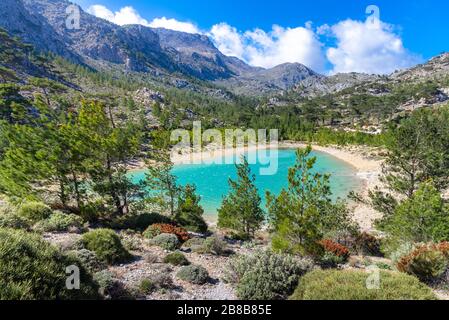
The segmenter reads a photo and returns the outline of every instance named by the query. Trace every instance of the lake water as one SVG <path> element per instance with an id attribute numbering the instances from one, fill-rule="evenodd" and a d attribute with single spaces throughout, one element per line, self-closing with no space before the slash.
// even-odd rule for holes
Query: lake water
<path id="1" fill-rule="evenodd" d="M 197 188 L 197 192 L 202 198 L 201 203 L 207 215 L 216 215 L 218 207 L 220 207 L 223 196 L 229 192 L 228 178 L 236 179 L 236 174 L 235 164 L 205 164 L 195 165 L 189 164 L 187 165 L 178 165 L 174 167 L 173 172 L 178 178 L 179 183 L 183 185 L 188 184 L 194 184 Z M 334 199 L 346 197 L 350 191 L 356 190 L 361 187 L 362 181 L 357 177 L 355 168 L 344 162 L 326 153 L 318 152 L 313 152 L 313 156 L 317 156 L 317 162 L 314 170 L 320 173 L 327 173 L 331 174 L 330 184 Z M 278 169 L 276 174 L 272 175 L 260 175 L 260 171 L 261 167 L 267 167 L 262 164 L 258 164 L 250 165 L 252 171 L 256 176 L 256 185 L 265 204 L 265 192 L 268 190 L 273 193 L 277 194 L 288 185 L 287 180 L 288 170 L 295 162 L 295 150 L 291 149 L 284 150 L 278 150 Z M 145 171 L 137 171 L 132 173 L 132 178 L 135 183 L 144 178 Z M 246 156 L 256 156 L 251 153 Z"/>

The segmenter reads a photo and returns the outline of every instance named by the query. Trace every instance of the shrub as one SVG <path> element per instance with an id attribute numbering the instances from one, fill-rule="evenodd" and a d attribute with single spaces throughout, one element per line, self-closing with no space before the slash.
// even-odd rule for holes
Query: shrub
<path id="1" fill-rule="evenodd" d="M 151 294 L 156 288 L 156 286 L 152 280 L 148 279 L 143 279 L 145 280 L 142 280 L 139 286 L 139 290 L 142 294 L 147 295 Z"/>
<path id="2" fill-rule="evenodd" d="M 432 182 L 426 182 L 421 184 L 418 190 L 409 198 L 397 205 L 393 213 L 386 215 L 382 219 L 377 222 L 377 227 L 388 235 L 386 240 L 388 252 L 392 252 L 404 241 L 408 241 L 414 243 L 440 242 L 449 239 L 449 207 L 445 202 L 440 191 L 436 189 Z"/>
<path id="3" fill-rule="evenodd" d="M 349 249 L 342 245 L 331 240 L 322 240 L 318 243 L 322 246 L 323 250 L 327 253 L 330 253 L 338 257 L 343 259 L 346 262 L 350 255 Z"/>
<path id="4" fill-rule="evenodd" d="M 297 259 L 290 255 L 278 254 L 268 251 L 258 251 L 250 255 L 238 256 L 231 261 L 226 272 L 224 280 L 231 283 L 236 284 L 237 294 L 240 299 L 249 300 L 268 300 L 283 299 L 292 293 L 296 287 L 301 276 L 313 267 L 313 261 Z"/>
<path id="5" fill-rule="evenodd" d="M 0 292 L 0 300 L 24 300 L 85 299 L 93 299 L 98 298 L 98 286 L 92 279 L 90 275 L 78 260 L 73 257 L 62 254 L 59 250 L 45 242 L 40 236 L 20 230 L 6 229 L 0 229 L 0 277 L 1 281 Z M 66 268 L 74 264 L 80 268 L 80 278 L 81 286 L 80 290 L 68 290 L 66 287 L 66 278 L 67 280 Z"/>
<path id="6" fill-rule="evenodd" d="M 382 257 L 383 255 L 381 251 L 381 244 L 379 240 L 375 237 L 365 232 L 364 232 L 357 236 L 356 241 L 356 245 L 358 253 L 361 254 L 371 256 L 375 256 Z"/>
<path id="7" fill-rule="evenodd" d="M 397 265 L 397 264 L 401 258 L 405 256 L 410 254 L 415 248 L 415 244 L 408 242 L 407 242 L 398 246 L 396 250 L 392 252 L 389 256 L 392 261 L 393 265 Z"/>
<path id="8" fill-rule="evenodd" d="M 16 214 L 0 214 L 0 228 L 4 228 L 23 229 L 28 229 L 30 228 L 30 224 L 28 220 Z"/>
<path id="9" fill-rule="evenodd" d="M 51 216 L 52 212 L 51 208 L 44 204 L 45 203 L 37 202 L 26 202 L 20 206 L 17 212 L 19 216 L 29 220 L 30 222 L 35 223 L 48 218 Z"/>
<path id="10" fill-rule="evenodd" d="M 200 204 L 201 198 L 196 193 L 196 187 L 187 184 L 183 190 L 179 198 L 178 205 L 178 209 L 174 218 L 176 222 L 180 225 L 193 232 L 204 233 L 208 231 L 208 226 L 203 217 L 204 211 Z"/>
<path id="11" fill-rule="evenodd" d="M 321 240 L 319 243 L 323 250 L 323 254 L 320 257 L 320 263 L 323 267 L 328 268 L 334 268 L 341 264 L 343 264 L 347 262 L 350 256 L 349 249 L 342 245 L 331 240 Z"/>
<path id="12" fill-rule="evenodd" d="M 440 251 L 437 245 L 431 244 L 423 245 L 417 247 L 409 254 L 402 257 L 398 262 L 396 266 L 399 271 L 413 275 L 422 281 L 429 282 L 441 278 L 448 268 L 448 261 L 444 253 Z"/>
<path id="13" fill-rule="evenodd" d="M 188 240 L 184 243 L 183 243 L 182 247 L 187 249 L 191 249 L 192 251 L 197 252 L 204 246 L 205 239 L 196 237 Z"/>
<path id="14" fill-rule="evenodd" d="M 181 268 L 177 274 L 177 277 L 182 280 L 187 281 L 191 283 L 200 285 L 204 284 L 208 281 L 209 275 L 207 271 L 204 267 L 195 265 L 191 265 Z"/>
<path id="15" fill-rule="evenodd" d="M 206 239 L 202 247 L 202 252 L 205 253 L 221 256 L 219 255 L 226 255 L 229 251 L 227 247 L 227 243 L 219 238 L 215 236 Z"/>
<path id="16" fill-rule="evenodd" d="M 166 250 L 172 251 L 176 250 L 179 246 L 180 244 L 177 236 L 173 234 L 166 234 L 164 233 L 157 236 L 150 240 L 150 244 L 158 246 Z"/>
<path id="17" fill-rule="evenodd" d="M 162 289 L 169 289 L 173 288 L 173 280 L 171 276 L 169 274 L 165 273 L 158 273 L 153 276 L 152 277 L 151 279 L 157 288 Z"/>
<path id="18" fill-rule="evenodd" d="M 99 259 L 95 253 L 86 249 L 81 249 L 79 250 L 73 251 L 69 251 L 68 254 L 75 256 L 89 272 L 93 273 L 98 272 L 103 269 L 107 266 Z"/>
<path id="19" fill-rule="evenodd" d="M 148 239 L 152 239 L 157 236 L 164 233 L 167 234 L 173 234 L 177 236 L 179 241 L 184 242 L 190 239 L 188 232 L 183 228 L 174 226 L 175 225 L 167 224 L 154 224 L 147 228 L 148 229 L 144 232 L 144 236 Z"/>
<path id="20" fill-rule="evenodd" d="M 336 268 L 340 265 L 341 265 L 348 261 L 346 260 L 342 257 L 329 252 L 325 252 L 319 259 L 319 263 L 321 267 L 326 268 Z"/>
<path id="21" fill-rule="evenodd" d="M 108 300 L 131 300 L 135 298 L 126 287 L 122 283 L 117 280 L 111 272 L 107 270 L 103 270 L 94 274 L 94 279 L 98 283 L 100 287 L 99 291 L 104 298 Z"/>
<path id="22" fill-rule="evenodd" d="M 123 245 L 127 250 L 134 251 L 140 251 L 142 248 L 142 241 L 140 237 L 140 234 L 135 234 L 131 231 L 130 233 L 128 229 L 127 231 L 124 231 L 120 232 L 119 236 L 121 241 Z"/>
<path id="23" fill-rule="evenodd" d="M 186 266 L 190 264 L 190 263 L 183 253 L 179 252 L 181 251 L 176 251 L 176 252 L 168 254 L 164 259 L 164 263 L 168 263 L 177 266 Z"/>
<path id="24" fill-rule="evenodd" d="M 403 274 L 384 271 L 380 272 L 380 289 L 368 289 L 367 282 L 369 278 L 370 274 L 363 271 L 315 270 L 302 277 L 298 286 L 294 293 L 290 298 L 292 300 L 432 300 L 437 299 L 430 288 L 420 282 L 414 277 Z"/>
<path id="25" fill-rule="evenodd" d="M 83 221 L 81 217 L 71 214 L 67 214 L 60 212 L 56 212 L 47 219 L 41 221 L 36 224 L 35 229 L 39 231 L 48 232 L 66 232 L 64 231 L 80 232 L 83 227 Z"/>
<path id="26" fill-rule="evenodd" d="M 95 252 L 98 257 L 103 261 L 109 264 L 113 264 L 117 263 L 126 262 L 130 260 L 131 256 L 129 252 L 124 248 L 121 242 L 119 237 L 115 233 L 115 232 L 109 229 L 98 229 L 84 234 L 82 240 L 85 247 L 89 250 Z"/>

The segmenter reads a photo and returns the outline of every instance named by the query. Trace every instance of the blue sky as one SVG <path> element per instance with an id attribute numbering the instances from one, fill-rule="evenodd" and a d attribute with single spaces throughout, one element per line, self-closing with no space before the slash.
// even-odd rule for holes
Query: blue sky
<path id="1" fill-rule="evenodd" d="M 449 10 L 449 2 L 432 0 L 375 0 L 371 1 L 357 0 L 316 0 L 312 1 L 292 0 L 263 1 L 249 0 L 188 0 L 74 0 L 90 12 L 119 24 L 133 23 L 177 29 L 190 32 L 200 32 L 210 36 L 220 50 L 226 54 L 236 56 L 251 64 L 266 67 L 282 62 L 299 62 L 310 65 L 322 72 L 333 72 L 362 71 L 370 73 L 386 73 L 418 63 L 449 50 L 449 28 L 446 21 Z M 374 4 L 380 9 L 380 23 L 374 31 L 367 23 L 366 7 Z M 132 7 L 133 11 L 120 11 L 126 7 Z M 178 22 L 189 23 L 179 25 Z M 103 10 L 91 10 L 95 8 Z"/>

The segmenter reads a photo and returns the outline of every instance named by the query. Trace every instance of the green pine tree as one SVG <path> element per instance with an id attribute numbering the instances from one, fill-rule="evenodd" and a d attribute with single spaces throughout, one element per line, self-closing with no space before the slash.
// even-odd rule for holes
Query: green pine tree
<path id="1" fill-rule="evenodd" d="M 265 219 L 264 211 L 261 208 L 261 198 L 255 185 L 255 175 L 252 175 L 247 159 L 242 156 L 242 163 L 236 165 L 238 178 L 236 181 L 229 179 L 229 183 L 231 190 L 228 195 L 224 198 L 221 206 L 218 212 L 218 227 L 229 229 L 236 233 L 236 235 L 245 239 L 250 239 L 254 237 L 256 231 L 260 229 Z"/>

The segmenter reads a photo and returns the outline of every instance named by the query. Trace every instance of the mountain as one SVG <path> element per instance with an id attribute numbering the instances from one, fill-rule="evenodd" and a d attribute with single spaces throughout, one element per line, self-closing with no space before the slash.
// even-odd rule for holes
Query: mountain
<path id="1" fill-rule="evenodd" d="M 288 90 L 300 84 L 308 86 L 312 86 L 318 82 L 326 78 L 303 65 L 298 63 L 286 63 L 270 69 L 254 68 L 243 72 L 238 76 L 216 82 L 219 84 L 230 89 L 237 94 L 250 95 L 257 95 L 273 93 Z"/>
<path id="2" fill-rule="evenodd" d="M 211 92 L 216 96 L 228 96 L 229 91 L 239 95 L 258 96 L 282 94 L 286 91 L 292 92 L 302 98 L 308 98 L 337 93 L 347 89 L 359 87 L 376 92 L 379 85 L 421 81 L 426 79 L 443 78 L 449 73 L 449 54 L 443 54 L 422 65 L 387 76 L 382 76 L 353 73 L 324 76 L 299 63 L 287 63 L 268 69 L 250 66 L 237 58 L 226 56 L 219 51 L 209 37 L 205 35 L 185 33 L 171 30 L 151 28 L 139 25 L 119 26 L 84 12 L 80 7 L 80 30 L 70 30 L 66 28 L 67 7 L 74 4 L 66 0 L 1 0 L 0 5 L 0 26 L 41 51 L 50 51 L 75 63 L 89 66 L 95 70 L 111 72 L 115 75 L 126 76 L 133 74 L 153 82 L 197 92 Z M 197 87 L 208 88 L 201 91 Z"/>
<path id="3" fill-rule="evenodd" d="M 268 70 L 250 66 L 237 58 L 223 55 L 208 37 L 204 35 L 186 33 L 163 29 L 155 29 L 139 25 L 119 26 L 86 13 L 80 7 L 80 30 L 70 30 L 66 28 L 67 7 L 73 4 L 65 0 L 2 0 L 0 7 L 0 26 L 42 51 L 50 51 L 70 60 L 88 65 L 94 68 L 121 70 L 125 72 L 142 72 L 157 76 L 183 76 L 187 80 L 191 78 L 213 82 L 239 93 L 252 94 L 272 93 L 291 88 L 309 77 L 314 81 L 321 77 L 301 64 L 285 64 Z"/>
<path id="4" fill-rule="evenodd" d="M 81 58 L 70 50 L 66 45 L 65 41 L 48 22 L 39 15 L 37 15 L 25 8 L 24 3 L 20 0 L 2 0 L 0 3 L 0 26 L 27 43 L 33 44 L 35 48 L 44 51 L 50 51 L 54 53 L 65 57 L 77 62 L 81 62 Z"/>
<path id="5" fill-rule="evenodd" d="M 424 64 L 421 64 L 406 70 L 397 71 L 391 75 L 392 79 L 400 81 L 422 81 L 426 79 L 432 79 L 446 77 L 449 75 L 449 53 L 442 53 L 442 54 L 433 58 Z"/>

